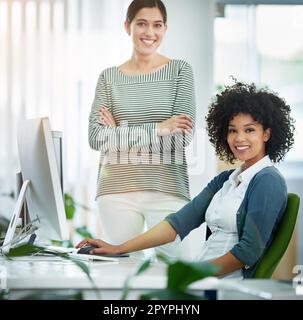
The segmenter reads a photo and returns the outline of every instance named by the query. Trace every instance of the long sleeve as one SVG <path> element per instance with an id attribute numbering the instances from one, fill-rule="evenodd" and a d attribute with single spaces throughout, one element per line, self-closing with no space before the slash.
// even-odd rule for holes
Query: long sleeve
<path id="1" fill-rule="evenodd" d="M 156 123 L 164 120 L 151 119 L 143 123 L 130 125 L 123 121 L 115 128 L 101 125 L 98 121 L 100 108 L 104 106 L 108 107 L 110 112 L 113 113 L 113 105 L 111 93 L 111 85 L 107 84 L 103 72 L 98 79 L 94 100 L 89 118 L 89 144 L 92 149 L 103 152 L 111 151 L 115 152 L 120 151 L 140 151 L 146 153 L 150 152 L 157 153 L 161 151 L 168 152 L 177 150 L 180 152 L 191 142 L 193 134 L 174 134 L 164 137 L 158 137 L 156 131 Z M 165 120 L 174 115 L 188 114 L 193 120 L 193 124 L 195 121 L 195 100 L 194 83 L 192 67 L 187 63 L 184 62 L 173 82 L 173 86 L 169 88 L 174 93 L 174 101 L 169 96 L 172 111 L 166 116 Z M 125 91 L 121 90 L 125 95 L 125 99 L 129 99 L 128 94 L 134 90 L 133 95 L 139 94 L 135 99 L 140 100 L 140 93 L 130 86 L 130 90 L 125 94 Z M 155 86 L 159 86 L 159 97 L 161 97 L 161 91 L 166 89 L 161 82 L 155 82 Z M 128 112 L 133 112 L 138 101 L 134 101 Z M 146 86 L 146 93 L 143 92 L 142 103 L 150 90 Z M 149 111 L 148 108 L 142 117 L 146 117 Z M 165 98 L 167 97 L 163 96 L 163 105 L 166 104 Z M 136 112 L 133 116 L 139 116 Z M 154 98 L 150 97 L 151 103 Z M 159 109 L 159 113 L 164 112 Z"/>
<path id="2" fill-rule="evenodd" d="M 155 145 L 159 143 L 155 130 L 155 123 L 146 123 L 142 125 L 134 126 L 125 126 L 121 125 L 114 128 L 102 125 L 98 122 L 99 116 L 99 111 L 102 106 L 108 107 L 111 114 L 113 111 L 112 105 L 108 96 L 110 90 L 105 81 L 103 72 L 99 77 L 95 93 L 95 96 L 91 111 L 89 118 L 89 144 L 92 149 L 103 152 L 114 151 L 127 151 L 141 149 L 141 151 L 148 152 L 151 144 Z"/>
<path id="3" fill-rule="evenodd" d="M 171 225 L 176 231 L 182 240 L 189 232 L 198 227 L 205 222 L 205 214 L 210 203 L 213 197 L 222 187 L 225 181 L 226 181 L 233 170 L 225 171 L 220 174 L 210 181 L 206 187 L 191 201 L 177 212 L 169 215 L 165 218 Z"/>
<path id="4" fill-rule="evenodd" d="M 287 200 L 287 190 L 285 182 L 279 174 L 267 173 L 260 176 L 257 175 L 252 184 L 250 191 L 248 193 L 248 199 L 246 209 L 246 216 L 240 237 L 239 242 L 232 248 L 231 253 L 242 262 L 250 267 L 254 266 L 257 261 L 261 257 L 271 240 L 276 226 L 280 219 L 285 209 Z"/>
<path id="5" fill-rule="evenodd" d="M 185 63 L 180 72 L 178 76 L 176 84 L 177 88 L 176 97 L 174 102 L 173 111 L 173 115 L 178 115 L 185 114 L 189 115 L 192 119 L 193 123 L 193 132 L 190 134 L 179 134 L 181 133 L 171 135 L 160 140 L 163 146 L 163 150 L 168 151 L 172 149 L 182 150 L 185 147 L 189 145 L 192 140 L 194 132 L 195 125 L 196 111 L 195 92 L 194 77 L 192 68 L 190 64 Z"/>

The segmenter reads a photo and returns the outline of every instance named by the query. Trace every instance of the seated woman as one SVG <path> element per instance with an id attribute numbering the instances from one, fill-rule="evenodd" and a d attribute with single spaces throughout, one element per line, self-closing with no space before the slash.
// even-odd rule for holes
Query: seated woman
<path id="1" fill-rule="evenodd" d="M 229 276 L 249 278 L 253 276 L 257 264 L 271 242 L 275 233 L 276 228 L 285 209 L 287 201 L 287 187 L 284 179 L 273 163 L 281 161 L 293 144 L 293 120 L 290 116 L 290 107 L 274 93 L 264 89 L 257 89 L 254 84 L 250 85 L 238 82 L 216 95 L 215 101 L 211 105 L 206 119 L 210 142 L 214 145 L 217 155 L 231 164 L 236 160 L 243 162 L 236 170 L 227 170 L 215 177 L 193 200 L 178 211 L 168 216 L 161 222 L 146 232 L 119 245 L 111 245 L 101 240 L 91 239 L 86 239 L 80 242 L 77 246 L 92 245 L 97 247 L 90 253 L 119 253 L 132 252 L 165 244 L 174 241 L 179 237 L 183 239 L 189 232 L 206 222 L 211 234 L 203 245 L 199 259 L 203 261 L 207 261 L 219 266 L 218 276 Z"/>

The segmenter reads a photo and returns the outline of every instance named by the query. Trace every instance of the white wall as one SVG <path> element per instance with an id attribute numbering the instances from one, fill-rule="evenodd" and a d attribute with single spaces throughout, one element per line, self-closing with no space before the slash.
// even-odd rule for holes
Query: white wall
<path id="1" fill-rule="evenodd" d="M 196 135 L 194 140 L 187 153 L 188 157 L 190 179 L 191 195 L 194 196 L 200 192 L 203 187 L 216 173 L 216 162 L 213 149 L 208 143 L 208 139 L 204 132 L 205 124 L 205 115 L 212 96 L 214 91 L 213 74 L 213 54 L 214 50 L 213 29 L 215 6 L 214 0 L 164 0 L 168 14 L 168 29 L 165 40 L 161 49 L 162 53 L 171 57 L 184 59 L 192 65 L 194 71 L 196 92 L 197 112 Z"/>

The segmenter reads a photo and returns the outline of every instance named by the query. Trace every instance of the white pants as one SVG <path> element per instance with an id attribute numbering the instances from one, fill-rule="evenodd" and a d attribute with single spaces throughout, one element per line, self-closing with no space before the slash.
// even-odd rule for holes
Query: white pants
<path id="1" fill-rule="evenodd" d="M 97 200 L 101 219 L 102 231 L 102 239 L 112 244 L 120 244 L 133 238 L 162 221 L 168 214 L 176 212 L 189 202 L 185 199 L 172 194 L 155 191 L 139 191 L 137 192 L 131 192 L 99 196 Z M 196 245 L 190 235 L 189 235 L 181 242 L 176 239 L 174 242 L 155 248 L 156 252 L 174 258 L 193 259 L 191 247 Z"/>

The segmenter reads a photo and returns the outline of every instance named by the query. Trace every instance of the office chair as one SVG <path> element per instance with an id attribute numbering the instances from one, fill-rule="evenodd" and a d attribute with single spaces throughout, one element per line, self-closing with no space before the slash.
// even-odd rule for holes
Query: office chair
<path id="1" fill-rule="evenodd" d="M 259 263 L 253 276 L 253 278 L 257 279 L 264 278 L 271 278 L 271 277 L 277 266 L 284 254 L 288 246 L 292 236 L 296 221 L 299 208 L 300 200 L 299 196 L 293 193 L 288 193 L 288 199 L 286 208 L 283 216 L 280 222 L 275 236 L 272 242 L 264 255 Z"/>

